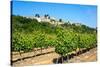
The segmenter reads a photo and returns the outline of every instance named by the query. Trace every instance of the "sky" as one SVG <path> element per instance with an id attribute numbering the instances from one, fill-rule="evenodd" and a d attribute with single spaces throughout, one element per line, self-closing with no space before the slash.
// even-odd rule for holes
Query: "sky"
<path id="1" fill-rule="evenodd" d="M 85 5 L 71 4 L 54 3 L 40 2 L 28 1 L 30 2 L 26 1 L 13 1 L 12 4 L 12 15 L 16 15 L 27 16 L 34 16 L 35 14 L 39 14 L 40 16 L 44 16 L 44 14 L 48 14 L 52 17 L 55 17 L 57 19 L 61 19 L 65 21 L 66 23 L 66 21 L 70 21 L 72 23 L 81 23 L 86 25 L 90 27 L 94 27 L 93 28 L 97 27 L 97 6 L 93 5 Z"/>

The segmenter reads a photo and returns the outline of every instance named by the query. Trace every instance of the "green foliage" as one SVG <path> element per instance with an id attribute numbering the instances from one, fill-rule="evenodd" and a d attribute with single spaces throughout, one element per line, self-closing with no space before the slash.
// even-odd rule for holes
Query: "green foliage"
<path id="1" fill-rule="evenodd" d="M 21 33 L 14 33 L 14 35 L 12 37 L 12 50 L 17 51 L 25 51 L 23 52 L 31 51 L 33 47 L 33 39 L 31 34 L 31 38 L 30 35 Z"/>
<path id="2" fill-rule="evenodd" d="M 35 48 L 41 48 L 42 51 L 42 48 L 55 47 L 55 52 L 61 55 L 61 56 L 65 56 L 70 52 L 77 50 L 77 48 L 81 49 L 86 48 L 86 49 L 90 48 L 95 47 L 97 42 L 96 43 L 97 39 L 96 33 L 95 31 L 97 30 L 88 27 L 84 25 L 80 26 L 76 26 L 75 24 L 66 23 L 66 24 L 60 26 L 56 26 L 52 25 L 49 23 L 45 22 L 41 22 L 41 23 L 34 19 L 27 18 L 19 16 L 12 16 L 12 51 L 20 51 L 18 52 L 22 51 L 27 52 L 33 50 Z"/>
<path id="3" fill-rule="evenodd" d="M 62 29 L 57 29 L 57 43 L 56 41 L 57 45 L 55 48 L 55 51 L 62 56 L 64 56 L 70 52 L 71 52 L 78 49 L 78 48 L 81 49 L 86 48 L 87 49 L 95 46 L 93 45 L 96 45 L 96 38 L 95 34 L 91 34 L 83 33 L 85 34 L 80 33 L 82 34 L 74 32 L 71 30 L 66 31 Z"/>

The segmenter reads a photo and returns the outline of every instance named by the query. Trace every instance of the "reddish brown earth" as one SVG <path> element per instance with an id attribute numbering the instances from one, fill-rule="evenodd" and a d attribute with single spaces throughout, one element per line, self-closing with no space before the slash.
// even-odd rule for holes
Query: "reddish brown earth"
<path id="1" fill-rule="evenodd" d="M 43 55 L 39 55 L 35 57 L 32 57 L 34 54 L 34 52 L 30 52 L 22 54 L 23 57 L 28 57 L 30 58 L 27 58 L 21 61 L 17 61 L 12 63 L 14 66 L 18 66 L 22 65 L 20 66 L 25 65 L 32 65 L 45 64 L 54 64 L 53 61 L 53 59 L 60 57 L 57 53 L 54 52 L 54 48 L 47 48 L 49 49 L 44 49 L 43 52 L 44 54 Z M 69 62 L 64 62 L 67 63 L 73 63 L 86 62 L 93 62 L 97 60 L 97 48 L 94 48 L 89 51 L 82 54 L 78 56 L 76 56 L 68 61 Z M 14 61 L 18 59 L 19 58 L 21 57 L 17 54 L 18 55 L 12 55 L 12 60 Z M 40 54 L 40 51 L 37 51 L 36 54 Z M 46 54 L 45 55 L 45 53 L 46 53 Z M 30 56 L 30 57 L 29 57 L 29 56 Z"/>

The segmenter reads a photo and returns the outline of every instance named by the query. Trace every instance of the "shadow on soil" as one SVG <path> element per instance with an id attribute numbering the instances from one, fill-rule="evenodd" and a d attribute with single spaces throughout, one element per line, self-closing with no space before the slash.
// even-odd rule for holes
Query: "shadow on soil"
<path id="1" fill-rule="evenodd" d="M 61 64 L 59 63 L 69 62 L 67 61 L 74 57 L 84 53 L 90 50 L 91 48 L 90 49 L 86 49 L 78 52 L 74 54 L 71 54 L 66 56 L 62 56 L 58 58 L 54 58 L 52 62 L 55 64 Z"/>
<path id="2" fill-rule="evenodd" d="M 63 56 L 58 58 L 54 58 L 52 62 L 55 64 L 61 64 L 59 63 L 69 62 L 67 61 L 74 57 L 84 53 L 90 50 L 91 49 L 93 48 L 88 48 L 90 49 L 86 49 L 75 53 L 76 54 L 72 54 L 65 56 Z M 14 65 L 12 64 L 18 61 L 24 60 L 25 59 L 32 58 L 38 56 L 47 54 L 55 52 L 56 51 L 52 51 L 50 52 L 39 54 L 35 55 L 37 56 L 32 56 L 20 58 L 16 60 L 12 61 L 11 60 L 11 65 Z M 62 61 L 62 59 L 63 59 L 63 60 Z"/>

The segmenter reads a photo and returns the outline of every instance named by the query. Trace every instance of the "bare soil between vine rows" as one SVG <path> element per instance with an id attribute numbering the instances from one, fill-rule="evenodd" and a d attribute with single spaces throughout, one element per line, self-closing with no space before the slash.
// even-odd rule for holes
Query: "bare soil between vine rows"
<path id="1" fill-rule="evenodd" d="M 36 53 L 38 55 L 34 56 L 34 52 L 23 53 L 22 56 L 26 58 L 23 58 L 23 60 L 20 60 L 21 56 L 20 58 L 19 54 L 14 55 L 13 53 L 12 58 L 12 62 L 13 60 L 12 65 L 15 66 L 20 66 L 33 65 L 47 64 L 56 64 L 52 61 L 54 61 L 54 59 L 60 57 L 60 55 L 58 55 L 58 54 L 54 52 L 54 48 L 49 48 L 47 49 L 43 49 L 42 54 L 41 54 L 39 49 Z M 75 56 L 67 61 L 68 62 L 64 62 L 65 64 L 68 63 L 74 63 L 87 62 L 93 62 L 97 61 L 97 48 L 92 48 L 94 49 L 91 49 L 88 51 L 77 56 Z"/>

